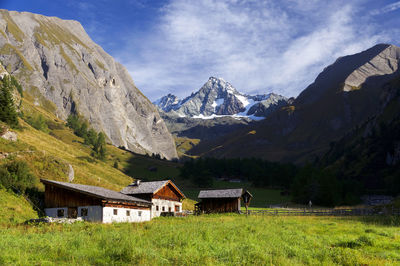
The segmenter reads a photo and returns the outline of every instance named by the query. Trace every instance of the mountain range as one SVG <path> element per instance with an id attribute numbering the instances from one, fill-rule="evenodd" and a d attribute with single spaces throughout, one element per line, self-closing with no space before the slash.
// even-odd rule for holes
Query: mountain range
<path id="1" fill-rule="evenodd" d="M 18 79 L 24 90 L 35 97 L 35 104 L 51 111 L 64 120 L 71 114 L 78 114 L 84 117 L 94 129 L 105 133 L 110 143 L 141 154 L 159 154 L 162 158 L 172 159 L 177 157 L 174 141 L 156 108 L 136 87 L 126 68 L 117 62 L 89 37 L 79 22 L 23 12 L 0 10 L 0 61 L 7 71 Z"/>
<path id="2" fill-rule="evenodd" d="M 173 116 L 208 119 L 222 116 L 243 117 L 247 117 L 254 120 L 259 120 L 264 118 L 274 111 L 288 104 L 288 99 L 283 96 L 272 93 L 268 94 L 251 96 L 241 93 L 230 84 L 221 78 L 210 77 L 206 83 L 197 91 L 189 96 L 181 100 L 173 94 L 169 94 L 153 102 L 159 109 L 168 114 Z"/>
<path id="3" fill-rule="evenodd" d="M 353 55 L 338 58 L 332 65 L 325 68 L 311 84 L 290 104 L 271 113 L 266 119 L 239 129 L 219 139 L 202 142 L 191 151 L 194 155 L 221 157 L 259 157 L 275 161 L 285 161 L 300 162 L 313 161 L 328 151 L 331 143 L 338 140 L 354 128 L 359 126 L 367 120 L 390 107 L 389 103 L 393 97 L 393 89 L 389 92 L 388 84 L 400 76 L 399 70 L 400 48 L 394 45 L 384 44 L 379 44 L 367 50 Z"/>

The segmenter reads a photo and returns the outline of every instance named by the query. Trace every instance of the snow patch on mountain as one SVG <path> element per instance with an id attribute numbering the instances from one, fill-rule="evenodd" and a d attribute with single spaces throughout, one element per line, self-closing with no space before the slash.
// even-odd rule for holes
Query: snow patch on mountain
<path id="1" fill-rule="evenodd" d="M 220 106 L 224 103 L 224 99 L 222 98 L 218 99 L 217 99 L 213 102 L 212 107 L 214 107 L 214 110 L 216 110 L 216 108 Z"/>
<path id="2" fill-rule="evenodd" d="M 237 94 L 239 95 L 235 95 L 242 103 L 244 107 L 248 106 L 250 103 L 247 97 Z"/>

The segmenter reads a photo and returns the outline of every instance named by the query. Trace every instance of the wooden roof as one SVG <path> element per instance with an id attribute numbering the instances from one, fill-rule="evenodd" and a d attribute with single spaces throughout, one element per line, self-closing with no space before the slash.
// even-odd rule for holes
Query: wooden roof
<path id="1" fill-rule="evenodd" d="M 212 198 L 238 198 L 242 197 L 243 194 L 248 193 L 252 198 L 252 195 L 247 191 L 242 188 L 238 188 L 240 189 L 232 189 L 212 190 L 201 190 L 199 193 L 198 197 L 199 199 Z"/>
<path id="2" fill-rule="evenodd" d="M 122 188 L 121 193 L 129 195 L 142 194 L 154 194 L 158 191 L 165 186 L 169 184 L 172 185 L 179 194 L 184 198 L 186 197 L 171 180 L 161 180 L 163 181 L 142 182 L 140 182 L 137 186 L 137 183 L 135 182 L 129 185 L 123 189 Z"/>
<path id="3" fill-rule="evenodd" d="M 45 184 L 54 186 L 62 188 L 80 193 L 94 197 L 106 200 L 130 202 L 140 203 L 143 204 L 149 205 L 153 204 L 149 201 L 130 196 L 123 194 L 119 192 L 107 189 L 101 187 L 86 185 L 69 183 L 50 180 L 41 179 L 40 181 Z"/>

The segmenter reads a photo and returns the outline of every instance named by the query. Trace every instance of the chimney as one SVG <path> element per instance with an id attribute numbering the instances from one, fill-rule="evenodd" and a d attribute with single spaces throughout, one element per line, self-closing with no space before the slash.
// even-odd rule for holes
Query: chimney
<path id="1" fill-rule="evenodd" d="M 133 183 L 129 185 L 131 186 L 139 186 L 141 181 L 140 179 L 136 179 L 136 180 L 132 182 Z"/>

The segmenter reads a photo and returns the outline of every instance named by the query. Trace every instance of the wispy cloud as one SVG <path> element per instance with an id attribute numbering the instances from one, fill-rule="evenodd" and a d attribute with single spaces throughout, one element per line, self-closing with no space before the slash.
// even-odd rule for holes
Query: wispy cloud
<path id="1" fill-rule="evenodd" d="M 370 13 L 373 15 L 379 15 L 394 11 L 398 9 L 400 9 L 400 1 L 393 3 L 385 6 L 382 8 L 375 10 Z"/>
<path id="2" fill-rule="evenodd" d="M 380 31 L 356 20 L 359 0 L 350 5 L 347 1 L 289 0 L 282 4 L 276 1 L 204 0 L 193 1 L 185 0 L 172 0 L 161 9 L 161 17 L 155 27 L 151 29 L 150 34 L 135 34 L 127 38 L 127 47 L 118 53 L 118 59 L 127 66 L 139 88 L 152 99 L 159 97 L 170 92 L 182 97 L 197 89 L 211 76 L 219 76 L 230 82 L 241 91 L 251 93 L 266 93 L 272 91 L 289 96 L 295 96 L 310 83 L 323 68 L 332 62 L 339 56 L 358 52 L 387 39 Z"/>

